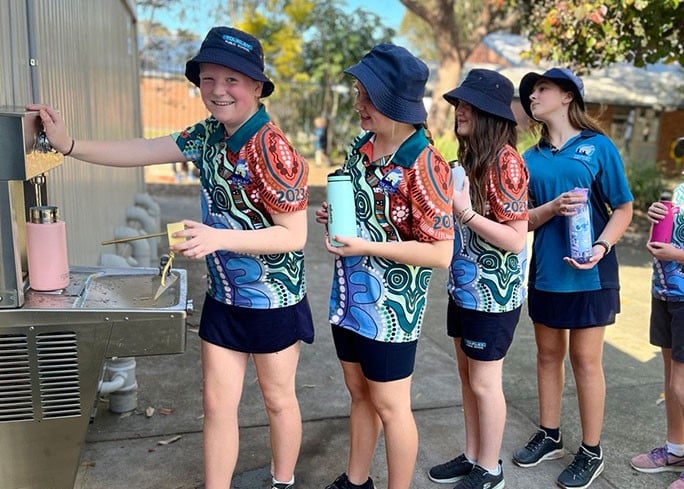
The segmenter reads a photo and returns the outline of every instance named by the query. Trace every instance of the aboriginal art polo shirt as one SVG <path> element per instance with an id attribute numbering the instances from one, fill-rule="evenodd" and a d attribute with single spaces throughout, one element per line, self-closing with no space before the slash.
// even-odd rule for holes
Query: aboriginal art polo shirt
<path id="1" fill-rule="evenodd" d="M 366 240 L 378 242 L 392 242 L 412 240 L 427 242 L 453 239 L 452 204 L 453 184 L 449 167 L 441 155 L 429 144 L 424 131 L 421 127 L 402 144 L 392 157 L 371 162 L 374 133 L 366 133 L 356 138 L 349 149 L 343 169 L 351 175 L 356 204 L 357 235 Z M 373 340 L 398 343 L 418 340 L 424 313 L 428 286 L 432 272 L 431 268 L 405 264 L 374 256 L 336 257 L 330 304 L 330 321 L 334 325 L 346 328 Z"/>
<path id="2" fill-rule="evenodd" d="M 633 200 L 625 174 L 621 157 L 616 147 L 607 136 L 588 130 L 583 130 L 557 151 L 544 141 L 522 153 L 530 175 L 529 195 L 530 207 L 539 206 L 576 187 L 589 189 L 588 201 L 592 224 L 592 242 L 599 237 L 610 217 L 609 208 L 613 209 Z M 570 256 L 567 217 L 555 216 L 534 231 L 533 252 L 531 259 L 528 286 L 536 290 L 551 292 L 576 292 L 619 288 L 617 259 L 615 247 L 590 270 L 578 270 L 563 261 L 563 257 Z"/>
<path id="3" fill-rule="evenodd" d="M 185 157 L 194 163 L 201 172 L 201 206 L 203 223 L 216 229 L 259 230 L 273 225 L 272 214 L 293 212 L 306 209 L 308 202 L 308 190 L 307 185 L 308 167 L 305 161 L 293 148 L 279 128 L 273 124 L 263 106 L 230 137 L 225 133 L 224 126 L 212 116 L 172 136 Z M 304 297 L 306 290 L 304 272 L 303 251 L 263 255 L 236 253 L 229 250 L 219 250 L 207 255 L 209 295 L 217 301 L 234 306 L 258 309 L 272 309 L 294 305 Z"/>
<path id="4" fill-rule="evenodd" d="M 458 225 L 454 243 L 454 253 L 450 269 L 448 292 L 456 304 L 463 308 L 491 313 L 499 313 L 511 311 L 520 307 L 526 297 L 525 276 L 527 258 L 526 247 L 516 253 L 496 247 L 474 232 L 466 225 Z M 506 145 L 499 154 L 496 164 L 489 166 L 486 178 L 486 192 L 485 217 L 500 223 L 516 220 L 528 220 L 527 201 L 528 172 L 524 162 L 516 150 Z"/>
<path id="5" fill-rule="evenodd" d="M 652 293 L 653 297 L 660 300 L 673 302 L 684 301 L 684 272 L 683 265 L 676 261 L 665 261 L 654 259 L 653 260 Z M 675 247 L 680 249 L 684 248 L 684 184 L 680 184 L 675 188 L 672 198 L 672 205 L 679 207 L 679 211 L 674 215 L 674 223 L 671 244 Z"/>

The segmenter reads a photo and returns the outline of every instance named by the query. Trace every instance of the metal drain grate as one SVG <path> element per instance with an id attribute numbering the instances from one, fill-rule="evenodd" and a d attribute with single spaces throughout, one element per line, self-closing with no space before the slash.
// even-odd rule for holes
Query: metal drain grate
<path id="1" fill-rule="evenodd" d="M 50 332 L 36 335 L 36 345 L 42 414 L 43 419 L 71 417 L 81 415 L 81 402 L 78 365 L 77 335 L 73 332 Z"/>
<path id="2" fill-rule="evenodd" d="M 0 422 L 34 420 L 34 412 L 31 391 L 31 379 L 27 336 L 23 334 L 0 335 Z"/>

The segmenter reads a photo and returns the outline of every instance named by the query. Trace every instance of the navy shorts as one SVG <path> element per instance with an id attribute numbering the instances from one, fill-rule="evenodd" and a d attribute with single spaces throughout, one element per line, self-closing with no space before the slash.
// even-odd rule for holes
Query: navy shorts
<path id="1" fill-rule="evenodd" d="M 331 324 L 334 342 L 338 358 L 342 361 L 360 364 L 364 376 L 369 380 L 377 382 L 388 382 L 407 378 L 413 373 L 417 346 L 417 340 L 409 342 L 397 343 L 383 342 L 364 337 L 348 329 Z"/>
<path id="2" fill-rule="evenodd" d="M 651 303 L 650 332 L 650 341 L 652 345 L 672 350 L 671 355 L 672 359 L 680 363 L 684 362 L 684 302 L 670 302 L 652 298 Z"/>
<path id="3" fill-rule="evenodd" d="M 593 291 L 562 293 L 541 291 L 530 288 L 528 292 L 528 305 L 529 315 L 533 322 L 542 324 L 548 327 L 559 329 L 576 329 L 609 325 L 614 323 L 616 319 L 616 314 L 620 312 L 620 304 L 619 291 L 615 289 L 602 289 Z"/>
<path id="4" fill-rule="evenodd" d="M 521 306 L 509 312 L 491 313 L 467 309 L 459 307 L 450 296 L 447 311 L 447 334 L 454 338 L 461 338 L 461 347 L 468 358 L 480 361 L 495 361 L 504 358 L 513 340 L 513 336 L 520 317 Z"/>
<path id="5" fill-rule="evenodd" d="M 300 302 L 292 306 L 272 309 L 255 309 L 232 306 L 220 302 L 207 295 L 204 304 L 200 321 L 199 336 L 204 340 L 213 344 L 233 350 L 249 353 L 272 353 L 280 351 L 301 340 L 307 343 L 312 343 L 314 338 L 314 326 L 308 301 L 305 296 Z"/>

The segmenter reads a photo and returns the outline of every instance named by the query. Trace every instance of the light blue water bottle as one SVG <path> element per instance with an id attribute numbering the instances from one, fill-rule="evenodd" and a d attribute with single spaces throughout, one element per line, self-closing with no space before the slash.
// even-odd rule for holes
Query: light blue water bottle
<path id="1" fill-rule="evenodd" d="M 332 238 L 335 236 L 343 236 L 356 237 L 357 235 L 354 193 L 350 175 L 339 169 L 327 176 L 328 230 L 331 245 L 338 247 L 343 245 Z"/>
<path id="2" fill-rule="evenodd" d="M 581 207 L 577 209 L 576 214 L 567 217 L 570 249 L 570 257 L 580 264 L 588 263 L 592 256 L 592 234 L 591 217 L 587 201 L 585 201 Z M 588 197 L 588 188 L 574 188 L 572 192 Z"/>

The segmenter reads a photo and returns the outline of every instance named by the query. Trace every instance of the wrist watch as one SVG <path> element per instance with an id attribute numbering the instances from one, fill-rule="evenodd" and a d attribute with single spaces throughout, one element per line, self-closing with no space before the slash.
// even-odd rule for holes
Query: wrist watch
<path id="1" fill-rule="evenodd" d="M 597 245 L 602 246 L 605 250 L 604 257 L 608 254 L 609 254 L 612 248 L 612 246 L 607 240 L 603 239 L 600 239 L 595 241 L 592 245 L 592 247 Z"/>

